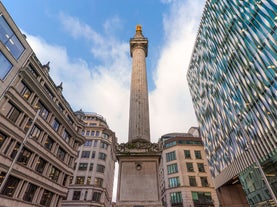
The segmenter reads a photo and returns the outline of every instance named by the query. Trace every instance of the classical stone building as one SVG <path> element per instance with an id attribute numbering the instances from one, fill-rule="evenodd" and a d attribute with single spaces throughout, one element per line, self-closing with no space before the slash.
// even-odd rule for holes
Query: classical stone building
<path id="1" fill-rule="evenodd" d="M 85 123 L 85 127 L 83 134 L 86 139 L 84 145 L 80 146 L 78 150 L 78 157 L 75 162 L 74 175 L 69 186 L 69 191 L 67 197 L 62 204 L 63 207 L 88 207 L 95 206 L 108 207 L 112 206 L 112 199 L 115 165 L 116 159 L 114 149 L 114 143 L 117 141 L 114 133 L 109 127 L 105 120 L 101 115 L 94 113 L 85 113 L 78 110 L 77 114 Z"/>
<path id="2" fill-rule="evenodd" d="M 21 206 L 19 207 L 45 206 L 49 207 L 60 206 L 62 200 L 67 194 L 67 188 L 70 178 L 73 174 L 74 161 L 77 156 L 77 150 L 80 145 L 84 143 L 84 138 L 82 135 L 83 123 L 74 113 L 62 94 L 62 84 L 56 85 L 49 75 L 50 64 L 42 65 L 29 45 L 25 36 L 20 31 L 0 1 L 0 181 L 1 185 L 0 196 L 0 206 L 10 207 Z"/>
<path id="3" fill-rule="evenodd" d="M 160 166 L 160 186 L 162 194 L 162 198 L 163 206 L 170 207 L 209 207 L 213 206 L 218 207 L 219 203 L 211 175 L 209 169 L 202 141 L 199 132 L 199 128 L 193 127 L 186 133 L 170 133 L 162 136 L 159 141 L 163 148 L 161 165 Z"/>
<path id="4" fill-rule="evenodd" d="M 119 171 L 116 206 L 121 207 L 131 207 L 136 206 L 153 207 L 157 207 L 161 206 L 161 200 L 158 179 L 158 170 L 161 154 L 161 150 L 157 143 L 150 143 L 149 111 L 148 106 L 148 94 L 146 68 L 146 60 L 148 48 L 148 40 L 143 36 L 141 26 L 137 24 L 135 36 L 130 39 L 130 52 L 133 59 L 132 68 L 131 88 L 130 99 L 129 128 L 129 135 L 128 142 L 117 145 L 116 154 L 119 164 Z"/>

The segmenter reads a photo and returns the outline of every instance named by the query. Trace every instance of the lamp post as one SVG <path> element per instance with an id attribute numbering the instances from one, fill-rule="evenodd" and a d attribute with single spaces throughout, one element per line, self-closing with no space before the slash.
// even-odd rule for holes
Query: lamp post
<path id="1" fill-rule="evenodd" d="M 236 122 L 238 123 L 241 130 L 243 136 L 246 140 L 247 144 L 247 149 L 252 157 L 254 158 L 254 162 L 255 162 L 261 174 L 267 188 L 270 193 L 271 196 L 275 204 L 276 207 L 277 205 L 277 200 L 275 195 L 270 185 L 264 172 L 256 155 L 253 149 L 250 138 L 246 132 L 245 131 L 241 122 L 239 118 L 238 118 L 234 108 L 232 104 L 232 103 L 230 104 L 232 112 L 236 117 L 238 121 Z"/>
<path id="2" fill-rule="evenodd" d="M 32 122 L 30 127 L 25 135 L 25 136 L 15 156 L 4 178 L 2 183 L 1 184 L 0 189 L 0 193 L 1 193 L 8 179 L 9 175 L 10 175 L 14 165 L 18 158 L 26 142 L 36 121 L 40 112 L 40 109 L 38 109 L 34 118 Z"/>

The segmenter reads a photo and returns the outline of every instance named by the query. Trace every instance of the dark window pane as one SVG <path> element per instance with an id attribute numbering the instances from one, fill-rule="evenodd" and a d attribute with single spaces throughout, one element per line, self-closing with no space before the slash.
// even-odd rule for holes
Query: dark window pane
<path id="1" fill-rule="evenodd" d="M 2 79 L 3 80 L 11 69 L 12 68 L 12 64 L 9 61 L 3 54 L 0 50 L 0 79 Z"/>
<path id="2" fill-rule="evenodd" d="M 29 183 L 28 187 L 27 188 L 23 197 L 24 202 L 25 201 L 32 202 L 34 195 L 37 189 L 37 186 L 33 184 Z"/>
<path id="3" fill-rule="evenodd" d="M 20 179 L 17 178 L 13 176 L 9 176 L 9 177 L 3 189 L 2 194 L 7 196 L 12 197 L 19 183 Z"/>

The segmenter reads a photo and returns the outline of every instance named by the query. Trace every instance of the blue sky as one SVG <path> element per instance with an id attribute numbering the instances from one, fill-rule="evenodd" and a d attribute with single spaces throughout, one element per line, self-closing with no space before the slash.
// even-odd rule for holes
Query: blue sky
<path id="1" fill-rule="evenodd" d="M 129 40 L 135 33 L 136 24 L 141 24 L 144 36 L 148 38 L 149 44 L 147 66 L 149 93 L 150 127 L 151 139 L 154 143 L 164 134 L 174 132 L 186 132 L 192 126 L 198 126 L 195 115 L 186 79 L 186 74 L 205 2 L 205 0 L 82 0 L 11 0 L 1 0 L 4 5 L 21 31 L 27 36 L 27 40 L 43 65 L 50 60 L 50 74 L 57 86 L 63 81 L 63 94 L 74 110 L 82 109 L 87 112 L 95 112 L 105 117 L 110 127 L 116 134 L 120 143 L 127 142 L 128 131 L 130 83 L 131 75 L 131 58 L 129 52 Z M 115 200 L 115 190 L 113 200 Z"/>
<path id="2" fill-rule="evenodd" d="M 186 132 L 192 126 L 198 125 L 196 120 L 186 79 L 186 74 L 205 2 L 204 0 L 160 0 L 83 0 L 79 1 L 73 0 L 29 0 L 25 1 L 19 0 L 2 0 L 4 5 L 22 32 L 27 35 L 27 40 L 43 65 L 50 60 L 50 74 L 57 85 L 63 82 L 63 94 L 74 110 L 84 109 L 83 111 L 99 113 L 105 117 L 110 127 L 117 135 L 119 142 L 126 142 L 128 134 L 129 96 L 131 73 L 131 58 L 129 52 L 129 40 L 135 33 L 136 25 L 141 23 L 144 35 L 149 41 L 149 47 L 147 61 L 147 67 L 149 91 L 151 141 L 157 141 L 160 136 L 166 133 L 177 132 Z"/>

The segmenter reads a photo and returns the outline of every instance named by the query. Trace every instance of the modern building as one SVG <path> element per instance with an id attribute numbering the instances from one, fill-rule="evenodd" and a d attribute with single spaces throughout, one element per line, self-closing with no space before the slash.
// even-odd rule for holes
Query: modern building
<path id="1" fill-rule="evenodd" d="M 74 161 L 77 156 L 77 150 L 80 145 L 84 143 L 84 138 L 82 135 L 83 123 L 75 114 L 68 103 L 62 95 L 62 85 L 55 85 L 49 74 L 49 64 L 43 65 L 40 62 L 26 40 L 26 36 L 22 34 L 0 1 L 0 184 L 0 205 L 6 207 L 14 207 L 19 206 L 23 207 L 40 206 L 52 207 L 53 206 L 60 206 L 62 200 L 67 194 L 67 188 L 70 178 L 73 174 Z"/>
<path id="2" fill-rule="evenodd" d="M 276 197 L 277 193 L 277 100 L 277 65 L 276 40 L 277 18 L 276 14 L 277 8 L 276 0 L 251 0 L 247 1 L 207 0 L 204 10 L 196 40 L 187 75 L 188 82 L 197 118 L 200 124 L 200 130 L 212 175 L 223 205 L 231 204 L 241 206 L 248 206 L 245 201 L 247 199 L 249 206 L 273 206 L 277 205 Z M 244 193 L 246 199 L 242 197 Z"/>
<path id="3" fill-rule="evenodd" d="M 209 169 L 202 141 L 199 132 L 199 128 L 195 127 L 191 127 L 188 133 L 170 133 L 162 136 L 159 141 L 163 148 L 161 165 L 160 166 L 160 186 L 162 194 L 162 198 L 163 206 L 170 207 L 209 207 L 213 206 L 218 207 L 219 203 L 217 195 Z"/>
<path id="4" fill-rule="evenodd" d="M 130 207 L 134 206 L 141 207 L 161 207 L 161 199 L 158 180 L 160 156 L 161 156 L 161 150 L 157 143 L 150 143 L 150 130 L 149 119 L 148 92 L 146 68 L 146 60 L 148 49 L 148 39 L 143 36 L 141 25 L 137 25 L 134 37 L 130 39 L 130 52 L 133 59 L 132 64 L 132 71 L 130 95 L 129 129 L 129 135 L 127 143 L 118 144 L 116 148 L 116 154 L 119 165 L 119 171 L 116 207 Z"/>
<path id="5" fill-rule="evenodd" d="M 112 197 L 114 177 L 116 159 L 114 149 L 114 145 L 116 141 L 115 133 L 110 129 L 105 119 L 101 115 L 94 113 L 85 113 L 81 111 L 76 112 L 81 119 L 85 122 L 85 127 L 83 134 L 86 139 L 85 144 L 79 147 L 78 152 L 78 157 L 75 162 L 74 175 L 69 186 L 69 191 L 66 199 L 62 203 L 62 207 L 95 207 L 99 206 L 104 207 L 112 207 Z"/>

